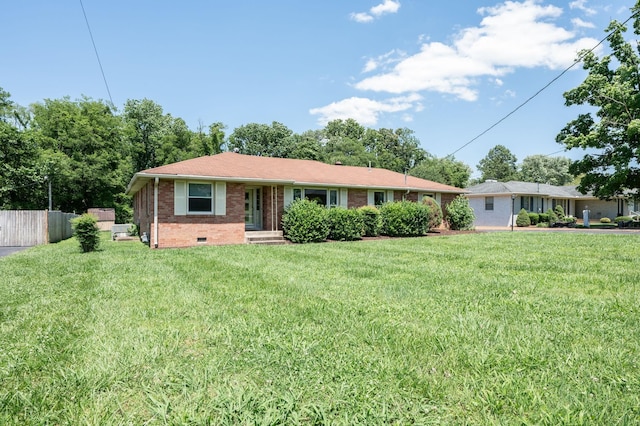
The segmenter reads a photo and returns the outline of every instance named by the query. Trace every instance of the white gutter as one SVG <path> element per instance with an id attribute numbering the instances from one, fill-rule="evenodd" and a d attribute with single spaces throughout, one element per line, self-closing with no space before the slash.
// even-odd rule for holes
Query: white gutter
<path id="1" fill-rule="evenodd" d="M 158 222 L 158 195 L 159 177 L 155 177 L 154 188 L 154 248 L 158 248 L 158 227 L 159 229 Z"/>

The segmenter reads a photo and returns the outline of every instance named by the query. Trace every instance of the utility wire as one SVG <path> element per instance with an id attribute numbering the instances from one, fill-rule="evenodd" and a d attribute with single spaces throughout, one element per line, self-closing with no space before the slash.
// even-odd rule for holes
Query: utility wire
<path id="1" fill-rule="evenodd" d="M 592 52 L 609 38 L 613 31 L 609 33 L 594 46 L 590 49 L 581 55 L 569 66 L 534 94 L 520 104 L 514 109 L 500 119 L 485 130 L 448 155 L 452 156 L 466 147 L 487 133 L 500 124 L 527 104 L 559 79 L 566 73 L 582 61 L 582 60 L 587 54 Z M 621 24 L 624 25 L 637 15 L 640 11 L 633 14 Z"/>
<path id="2" fill-rule="evenodd" d="M 108 95 L 112 105 L 114 105 L 110 90 L 107 81 L 103 68 L 98 52 L 92 33 L 90 25 L 84 8 L 82 0 L 79 0 L 88 30 L 94 50 L 104 82 Z"/>

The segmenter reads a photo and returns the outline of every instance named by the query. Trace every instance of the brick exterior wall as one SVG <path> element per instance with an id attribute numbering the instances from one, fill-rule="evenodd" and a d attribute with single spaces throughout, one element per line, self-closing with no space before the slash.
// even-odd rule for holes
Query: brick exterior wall
<path id="1" fill-rule="evenodd" d="M 368 191 L 365 189 L 348 189 L 347 206 L 349 208 L 356 208 L 367 205 L 368 201 Z"/>

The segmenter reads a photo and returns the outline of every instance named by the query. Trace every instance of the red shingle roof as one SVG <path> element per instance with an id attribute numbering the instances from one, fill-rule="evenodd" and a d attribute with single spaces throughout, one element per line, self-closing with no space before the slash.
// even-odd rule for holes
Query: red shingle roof
<path id="1" fill-rule="evenodd" d="M 133 178 L 129 186 L 128 193 L 135 193 L 144 181 L 154 177 L 178 177 L 207 178 L 234 181 L 277 183 L 292 185 L 323 185 L 327 186 L 422 190 L 426 191 L 452 193 L 464 193 L 462 189 L 447 185 L 402 174 L 384 169 L 327 164 L 317 161 L 253 156 L 227 152 L 216 155 L 200 157 L 150 169 L 137 173 Z"/>

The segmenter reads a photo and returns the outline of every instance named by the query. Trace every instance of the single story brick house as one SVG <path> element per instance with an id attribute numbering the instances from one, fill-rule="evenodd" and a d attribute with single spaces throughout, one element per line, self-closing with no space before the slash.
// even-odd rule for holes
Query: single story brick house
<path id="1" fill-rule="evenodd" d="M 142 233 L 147 234 L 151 248 L 185 247 L 197 245 L 245 244 L 247 232 L 265 230 L 280 231 L 284 207 L 297 198 L 309 198 L 329 207 L 343 206 L 347 208 L 381 204 L 387 201 L 404 199 L 416 202 L 429 195 L 444 206 L 465 190 L 383 169 L 327 164 L 315 161 L 254 156 L 226 152 L 217 155 L 200 157 L 142 171 L 135 174 L 129 184 L 127 193 L 133 196 L 134 222 Z"/>
<path id="2" fill-rule="evenodd" d="M 527 212 L 542 213 L 561 205 L 566 215 L 570 215 L 582 220 L 583 210 L 589 210 L 589 216 L 591 220 L 598 220 L 604 217 L 613 219 L 618 216 L 627 215 L 637 207 L 638 203 L 633 198 L 621 197 L 610 200 L 602 200 L 589 194 L 582 194 L 578 192 L 575 186 L 556 186 L 552 185 L 517 181 L 502 182 L 492 181 L 488 181 L 467 188 L 466 196 L 476 216 L 475 226 L 510 226 L 520 210 L 524 208 Z"/>

